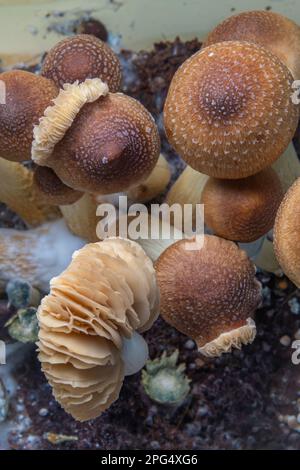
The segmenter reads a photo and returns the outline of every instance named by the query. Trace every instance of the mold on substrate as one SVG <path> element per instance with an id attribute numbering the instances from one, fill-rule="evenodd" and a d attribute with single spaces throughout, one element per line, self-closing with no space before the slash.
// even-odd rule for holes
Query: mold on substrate
<path id="1" fill-rule="evenodd" d="M 151 359 L 160 357 L 165 350 L 168 355 L 179 349 L 179 363 L 185 363 L 187 376 L 190 380 L 191 392 L 179 407 L 171 408 L 154 402 L 145 394 L 140 373 L 126 379 L 118 401 L 112 407 L 96 420 L 82 424 L 76 422 L 61 409 L 51 394 L 50 388 L 41 372 L 34 347 L 26 348 L 23 359 L 14 372 L 17 387 L 10 405 L 10 423 L 15 420 L 15 425 L 10 429 L 9 446 L 14 449 L 224 449 L 300 449 L 300 432 L 295 423 L 300 415 L 300 367 L 292 363 L 292 342 L 300 337 L 300 293 L 285 277 L 279 278 L 260 271 L 257 276 L 263 285 L 264 299 L 263 306 L 256 313 L 257 337 L 253 344 L 231 354 L 226 354 L 217 359 L 208 359 L 200 357 L 193 342 L 159 319 L 146 335 L 149 346 Z M 143 103 L 154 116 L 158 124 L 162 140 L 162 149 L 172 167 L 174 181 L 185 165 L 172 150 L 165 137 L 162 120 L 163 105 L 172 76 L 184 60 L 198 50 L 201 44 L 197 39 L 188 42 L 176 41 L 156 44 L 151 52 L 139 52 L 123 51 L 119 54 L 124 71 L 123 90 Z M 24 228 L 21 222 L 1 204 L 0 226 L 14 226 Z M 71 437 L 64 441 L 47 438 L 49 433 L 60 434 Z M 298 131 L 295 140 L 299 140 Z"/>

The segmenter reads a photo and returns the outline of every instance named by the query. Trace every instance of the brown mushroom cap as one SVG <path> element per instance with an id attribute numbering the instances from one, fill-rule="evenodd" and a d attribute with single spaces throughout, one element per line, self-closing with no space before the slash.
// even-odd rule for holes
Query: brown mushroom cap
<path id="1" fill-rule="evenodd" d="M 275 253 L 279 263 L 284 272 L 299 289 L 300 287 L 300 177 L 291 187 L 286 194 L 281 204 L 277 214 L 274 229 L 274 243 Z"/>
<path id="2" fill-rule="evenodd" d="M 144 331 L 150 327 L 157 317 L 159 306 L 159 296 L 154 268 L 151 261 L 139 245 L 128 240 L 115 238 L 88 245 L 74 253 L 71 264 L 59 277 L 52 279 L 50 294 L 44 298 L 38 311 L 39 329 L 39 358 L 46 376 L 53 389 L 54 396 L 74 418 L 82 421 L 97 417 L 117 399 L 124 377 L 124 368 L 122 350 L 124 337 L 131 338 L 135 330 Z"/>
<path id="3" fill-rule="evenodd" d="M 223 352 L 230 351 L 233 346 L 238 347 L 253 341 L 255 334 L 255 325 L 251 317 L 261 301 L 261 287 L 255 276 L 255 267 L 244 252 L 233 242 L 214 236 L 205 235 L 203 249 L 193 250 L 188 250 L 186 245 L 194 241 L 180 240 L 165 250 L 156 263 L 156 269 L 161 298 L 161 313 L 164 319 L 178 330 L 194 339 L 203 354 L 211 356 L 217 356 Z"/>
<path id="4" fill-rule="evenodd" d="M 230 41 L 212 45 L 198 52 L 185 62 L 176 73 L 171 83 L 164 109 L 164 119 L 167 136 L 174 148 L 190 166 L 202 173 L 219 178 L 234 179 L 247 177 L 260 171 L 274 162 L 283 152 L 291 140 L 296 129 L 299 116 L 299 107 L 291 102 L 293 77 L 286 66 L 274 55 L 261 47 L 254 44 Z"/>
<path id="5" fill-rule="evenodd" d="M 269 168 L 257 174 L 241 180 L 222 180 L 214 178 L 209 178 L 203 190 L 201 200 L 204 205 L 205 222 L 209 228 L 213 230 L 216 235 L 230 240 L 248 243 L 256 240 L 265 234 L 273 227 L 277 211 L 283 197 L 283 192 L 280 181 L 276 173 L 273 169 Z"/>
<path id="6" fill-rule="evenodd" d="M 16 70 L 0 73 L 0 80 L 5 83 L 6 93 L 6 104 L 0 106 L 0 133 L 1 137 L 0 152 L 0 157 L 13 161 L 22 161 L 29 160 L 31 156 L 31 147 L 33 139 L 33 131 L 34 125 L 38 124 L 40 118 L 53 99 L 57 96 L 58 90 L 53 81 L 26 71 Z"/>
<path id="7" fill-rule="evenodd" d="M 146 179 L 154 168 L 159 157 L 160 149 L 160 141 L 157 128 L 152 117 L 144 107 L 137 101 L 125 95 L 119 94 L 110 94 L 82 107 L 64 137 L 55 146 L 52 154 L 42 161 L 37 158 L 37 163 L 51 167 L 62 181 L 67 185 L 80 191 L 94 192 L 104 194 L 122 191 Z"/>
<path id="8" fill-rule="evenodd" d="M 83 193 L 75 190 L 65 185 L 58 177 L 53 170 L 47 167 L 43 167 L 37 166 L 34 171 L 33 184 L 33 189 L 38 196 L 40 201 L 51 205 L 67 205 L 72 204 L 82 197 Z"/>
<path id="9" fill-rule="evenodd" d="M 274 54 L 289 68 L 295 79 L 300 79 L 300 27 L 291 20 L 284 16 L 274 12 L 266 11 L 248 11 L 229 17 L 218 25 L 208 36 L 204 44 L 205 47 L 219 42 L 228 41 L 244 41 L 257 43 L 269 50 Z"/>
<path id="10" fill-rule="evenodd" d="M 61 89 L 65 83 L 72 83 L 76 81 L 82 82 L 89 78 L 101 78 L 102 81 L 106 82 L 111 92 L 118 92 L 121 82 L 121 65 L 116 55 L 109 46 L 99 39 L 94 36 L 86 34 L 80 34 L 62 40 L 50 50 L 45 59 L 42 68 L 42 75 L 53 80 Z"/>

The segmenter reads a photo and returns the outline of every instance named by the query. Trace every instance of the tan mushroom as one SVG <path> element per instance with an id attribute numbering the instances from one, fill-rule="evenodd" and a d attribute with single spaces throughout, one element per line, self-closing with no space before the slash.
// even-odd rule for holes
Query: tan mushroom
<path id="1" fill-rule="evenodd" d="M 180 240 L 164 251 L 156 263 L 156 269 L 161 298 L 161 314 L 166 321 L 183 333 L 193 338 L 196 342 L 200 352 L 209 357 L 218 356 L 225 352 L 229 352 L 234 347 L 238 348 L 253 341 L 256 334 L 255 322 L 252 318 L 255 310 L 261 302 L 261 286 L 255 277 L 255 267 L 244 252 L 235 243 L 213 236 L 205 235 L 203 248 L 195 250 L 188 249 L 193 240 Z"/>
<path id="2" fill-rule="evenodd" d="M 249 243 L 257 240 L 273 228 L 274 223 L 277 211 L 283 197 L 283 192 L 280 181 L 276 173 L 273 169 L 269 168 L 257 174 L 240 180 L 222 180 L 214 178 L 209 178 L 203 190 L 200 203 L 204 204 L 205 220 L 206 225 L 218 236 L 231 240 L 245 243 Z"/>
<path id="3" fill-rule="evenodd" d="M 74 254 L 71 264 L 60 276 L 52 280 L 50 294 L 44 298 L 38 312 L 40 329 L 38 346 L 40 351 L 39 358 L 46 376 L 53 388 L 54 395 L 61 405 L 76 419 L 83 421 L 97 417 L 117 399 L 127 369 L 131 372 L 136 371 L 134 360 L 141 367 L 140 356 L 145 354 L 144 343 L 136 331 L 142 332 L 150 328 L 158 315 L 159 297 L 154 268 L 151 261 L 137 244 L 128 240 L 116 238 L 93 244 L 89 244 Z"/>
<path id="4" fill-rule="evenodd" d="M 224 41 L 243 41 L 252 42 L 260 45 L 271 51 L 274 54 L 289 68 L 295 79 L 300 79 L 300 29 L 298 25 L 288 18 L 280 14 L 269 11 L 247 11 L 235 15 L 228 18 L 222 22 L 209 34 L 204 43 L 204 47 Z"/>
<path id="5" fill-rule="evenodd" d="M 60 89 L 66 83 L 83 82 L 88 78 L 99 78 L 108 85 L 111 92 L 116 92 L 120 89 L 122 75 L 121 72 L 121 66 L 118 58 L 109 46 L 99 39 L 92 35 L 84 34 L 79 34 L 62 40 L 49 51 L 43 63 L 41 74 L 46 77 L 53 80 Z"/>
<path id="6" fill-rule="evenodd" d="M 229 41 L 212 45 L 201 50 L 185 62 L 176 73 L 171 83 L 164 109 L 164 119 L 167 136 L 174 148 L 191 167 L 202 173 L 219 178 L 238 179 L 252 175 L 271 165 L 284 151 L 293 137 L 299 119 L 299 107 L 291 102 L 293 78 L 287 67 L 272 53 L 257 45 L 244 42 Z"/>
<path id="7" fill-rule="evenodd" d="M 155 166 L 159 156 L 160 142 L 157 128 L 152 117 L 139 102 L 123 94 L 107 94 L 107 89 L 100 79 L 91 79 L 81 84 L 65 85 L 61 91 L 53 106 L 49 108 L 34 131 L 35 138 L 33 143 L 32 154 L 33 159 L 37 164 L 50 167 L 65 184 L 79 191 L 95 193 L 108 194 L 126 190 L 138 184 L 147 178 Z"/>
<path id="8" fill-rule="evenodd" d="M 281 204 L 277 214 L 274 229 L 274 243 L 275 253 L 279 263 L 284 272 L 299 289 L 300 285 L 300 177 L 291 187 L 286 194 Z"/>
<path id="9" fill-rule="evenodd" d="M 1 136 L 0 157 L 8 160 L 17 161 L 21 161 L 30 160 L 31 154 L 31 147 L 33 139 L 33 126 L 38 123 L 45 110 L 51 103 L 58 93 L 58 89 L 52 80 L 34 74 L 29 72 L 17 70 L 0 73 L 0 79 L 5 85 L 6 104 L 0 104 L 0 132 Z"/>

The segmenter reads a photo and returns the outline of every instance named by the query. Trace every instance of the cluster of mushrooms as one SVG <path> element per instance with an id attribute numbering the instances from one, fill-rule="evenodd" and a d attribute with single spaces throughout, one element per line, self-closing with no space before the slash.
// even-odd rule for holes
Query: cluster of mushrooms
<path id="1" fill-rule="evenodd" d="M 64 39 L 46 54 L 40 75 L 18 70 L 4 72 L 0 76 L 6 87 L 6 105 L 0 105 L 0 169 L 3 181 L 0 190 L 0 200 L 21 216 L 28 225 L 29 230 L 0 229 L 0 260 L 1 282 L 21 278 L 48 294 L 42 300 L 37 313 L 39 324 L 39 359 L 57 400 L 74 418 L 83 421 L 96 417 L 117 399 L 125 376 L 136 372 L 143 367 L 148 356 L 147 345 L 141 334 L 150 328 L 160 312 L 168 323 L 195 340 L 200 352 L 211 358 L 253 341 L 257 332 L 253 314 L 261 302 L 261 286 L 255 276 L 255 265 L 238 243 L 249 244 L 260 239 L 267 253 L 263 267 L 272 271 L 277 262 L 273 254 L 273 243 L 266 236 L 274 226 L 274 249 L 281 268 L 299 288 L 300 277 L 300 164 L 291 143 L 299 120 L 299 106 L 292 101 L 293 81 L 300 78 L 300 28 L 290 20 L 276 13 L 255 11 L 232 16 L 210 33 L 201 49 L 181 66 L 173 78 L 164 107 L 164 123 L 168 141 L 188 165 L 166 197 L 169 204 L 204 203 L 206 225 L 210 234 L 205 234 L 203 247 L 195 251 L 187 246 L 195 240 L 136 242 L 121 238 L 109 238 L 99 242 L 96 235 L 97 205 L 105 200 L 114 201 L 120 192 L 136 202 L 148 201 L 165 190 L 170 178 L 170 169 L 160 150 L 159 134 L 153 118 L 139 102 L 119 92 L 121 84 L 121 68 L 118 58 L 106 44 L 92 36 L 83 34 Z M 30 168 L 21 162 L 31 160 Z"/>

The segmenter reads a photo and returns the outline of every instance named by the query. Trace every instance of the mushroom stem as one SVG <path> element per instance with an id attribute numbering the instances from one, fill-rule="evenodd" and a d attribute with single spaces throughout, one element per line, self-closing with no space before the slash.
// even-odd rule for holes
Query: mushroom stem
<path id="1" fill-rule="evenodd" d="M 123 339 L 123 344 L 121 354 L 124 364 L 124 375 L 127 376 L 132 375 L 140 371 L 144 366 L 149 357 L 149 352 L 147 343 L 143 337 L 138 333 L 134 331 L 131 337 Z"/>
<path id="2" fill-rule="evenodd" d="M 95 195 L 86 193 L 82 198 L 70 205 L 60 206 L 60 209 L 69 228 L 74 234 L 90 242 L 94 242 L 99 240 L 96 233 L 96 228 L 100 218 L 96 216 L 97 207 L 102 203 L 109 203 L 118 208 L 119 196 L 127 196 L 129 205 L 134 202 L 144 203 L 156 197 L 164 191 L 170 180 L 170 168 L 164 156 L 160 155 L 158 162 L 148 178 L 137 186 L 130 188 L 127 192 L 117 193 L 106 195 Z"/>
<path id="3" fill-rule="evenodd" d="M 278 175 L 285 193 L 289 188 L 296 180 L 300 175 L 300 163 L 294 146 L 292 142 L 291 142 L 285 151 L 281 156 L 272 166 Z"/>
<path id="4" fill-rule="evenodd" d="M 200 203 L 202 192 L 207 181 L 209 177 L 195 170 L 191 167 L 187 166 L 181 174 L 169 192 L 166 201 L 170 206 L 176 203 L 181 205 L 182 207 L 186 204 L 193 204 L 193 215 L 195 211 L 195 206 Z M 194 220 L 194 214 L 193 217 Z"/>
<path id="5" fill-rule="evenodd" d="M 248 243 L 238 243 L 239 247 L 246 252 L 248 256 L 251 260 L 255 259 L 255 258 L 260 252 L 264 243 L 264 241 L 266 237 L 266 234 L 258 239 L 252 242 Z"/>
<path id="6" fill-rule="evenodd" d="M 49 290 L 49 283 L 52 278 L 60 274 L 68 265 L 71 259 L 73 252 L 83 246 L 85 242 L 81 239 L 71 234 L 62 218 L 56 221 L 46 223 L 37 228 L 25 231 L 21 231 L 13 229 L 0 229 L 0 280 L 7 282 L 19 278 L 24 280 L 41 291 L 46 292 Z"/>
<path id="7" fill-rule="evenodd" d="M 0 201 L 6 204 L 9 208 L 15 212 L 30 226 L 36 226 L 44 222 L 55 219 L 59 217 L 59 211 L 57 208 L 41 203 L 33 188 L 33 172 L 26 168 L 21 163 L 9 161 L 0 157 L 0 172 L 1 176 L 0 195 Z"/>
<path id="8" fill-rule="evenodd" d="M 59 206 L 68 227 L 73 234 L 85 240 L 92 242 L 99 241 L 96 233 L 96 229 L 98 221 L 96 214 L 98 204 L 94 196 L 90 194 L 86 193 L 79 200 L 72 204 L 64 206 Z"/>
<path id="9" fill-rule="evenodd" d="M 162 193 L 163 193 L 170 181 L 171 173 L 169 165 L 165 157 L 161 153 L 159 158 L 153 170 L 149 176 L 145 181 L 141 183 L 137 186 L 130 188 L 127 193 L 128 198 L 134 202 L 144 203 L 149 201 L 153 199 Z"/>
<path id="10" fill-rule="evenodd" d="M 265 239 L 261 249 L 258 253 L 253 259 L 254 262 L 257 267 L 265 271 L 272 273 L 276 275 L 281 275 L 282 271 L 278 262 L 275 255 L 274 249 L 273 242 L 266 238 Z"/>

